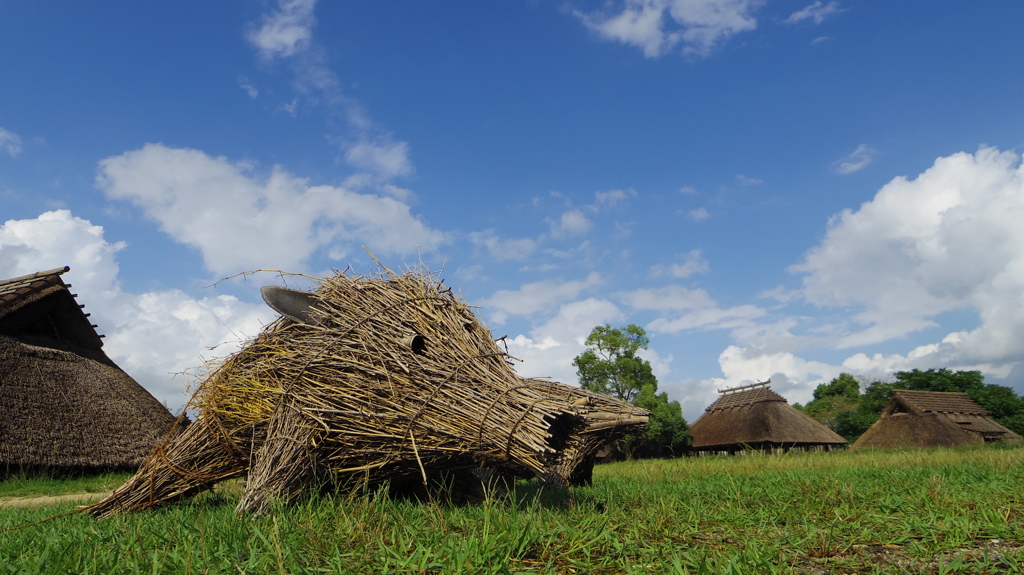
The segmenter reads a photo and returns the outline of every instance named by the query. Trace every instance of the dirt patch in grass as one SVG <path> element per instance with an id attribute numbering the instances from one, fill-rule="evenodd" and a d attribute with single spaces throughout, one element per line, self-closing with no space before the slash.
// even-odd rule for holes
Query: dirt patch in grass
<path id="1" fill-rule="evenodd" d="M 17 508 L 29 508 L 49 506 L 65 503 L 80 503 L 85 504 L 100 500 L 110 495 L 110 491 L 102 492 L 84 492 L 64 494 L 55 496 L 39 496 L 4 498 L 0 498 L 0 509 Z"/>

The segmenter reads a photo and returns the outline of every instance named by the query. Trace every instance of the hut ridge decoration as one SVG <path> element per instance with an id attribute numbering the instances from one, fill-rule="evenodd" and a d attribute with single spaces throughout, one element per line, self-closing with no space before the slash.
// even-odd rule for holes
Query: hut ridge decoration
<path id="1" fill-rule="evenodd" d="M 846 447 L 847 441 L 824 425 L 789 405 L 786 399 L 772 390 L 769 379 L 755 384 L 719 390 L 720 396 L 690 427 L 694 450 L 700 452 L 721 452 L 734 453 L 749 449 L 772 450 L 826 450 Z"/>
<path id="2" fill-rule="evenodd" d="M 112 361 L 103 350 L 103 340 L 62 276 L 71 269 L 67 266 L 0 281 L 0 476 L 9 471 L 47 470 L 53 472 L 106 469 L 137 469 L 176 422 L 174 416 L 155 398 Z"/>
<path id="3" fill-rule="evenodd" d="M 977 444 L 999 441 L 1014 442 L 1022 440 L 1020 436 L 989 418 L 988 412 L 962 392 L 944 392 L 909 390 L 895 390 L 889 401 L 883 409 L 878 420 L 852 445 L 851 449 L 868 448 L 951 446 Z"/>
<path id="4" fill-rule="evenodd" d="M 106 499 L 86 509 L 98 517 L 170 503 L 206 490 L 223 479 L 248 476 L 237 513 L 265 511 L 273 500 L 290 501 L 309 491 L 355 482 L 372 485 L 419 483 L 425 485 L 448 472 L 484 468 L 555 483 L 587 483 L 597 450 L 606 442 L 643 428 L 649 413 L 622 401 L 551 381 L 520 378 L 513 370 L 510 357 L 468 307 L 434 274 L 416 268 L 400 274 L 382 267 L 379 273 L 358 276 L 342 272 L 321 280 L 313 293 L 273 286 L 263 287 L 264 300 L 283 315 L 211 372 L 189 403 L 199 413 L 195 422 L 170 434 L 133 478 Z"/>

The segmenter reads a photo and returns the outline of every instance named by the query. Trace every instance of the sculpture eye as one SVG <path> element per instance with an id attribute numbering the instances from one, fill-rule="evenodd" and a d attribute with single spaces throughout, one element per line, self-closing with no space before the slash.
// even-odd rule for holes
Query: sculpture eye
<path id="1" fill-rule="evenodd" d="M 411 334 L 403 340 L 403 345 L 416 354 L 421 354 L 425 353 L 426 347 L 426 341 L 425 337 L 419 334 Z"/>

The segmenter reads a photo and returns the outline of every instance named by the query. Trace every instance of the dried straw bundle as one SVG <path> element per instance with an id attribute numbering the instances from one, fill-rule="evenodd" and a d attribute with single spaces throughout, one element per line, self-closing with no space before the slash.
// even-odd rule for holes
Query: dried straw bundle
<path id="1" fill-rule="evenodd" d="M 559 384 L 519 378 L 509 364 L 509 358 L 465 304 L 431 274 L 383 272 L 371 277 L 339 274 L 324 280 L 299 308 L 274 323 L 211 374 L 192 400 L 201 412 L 196 422 L 162 443 L 137 474 L 109 498 L 87 509 L 99 517 L 171 502 L 208 488 L 218 481 L 248 473 L 249 479 L 238 511 L 263 512 L 272 499 L 290 500 L 309 489 L 353 478 L 372 483 L 397 482 L 419 477 L 425 485 L 431 475 L 460 468 L 495 467 L 517 473 L 559 478 L 562 483 L 597 450 L 587 438 L 626 432 L 646 423 L 646 413 L 628 404 Z"/>

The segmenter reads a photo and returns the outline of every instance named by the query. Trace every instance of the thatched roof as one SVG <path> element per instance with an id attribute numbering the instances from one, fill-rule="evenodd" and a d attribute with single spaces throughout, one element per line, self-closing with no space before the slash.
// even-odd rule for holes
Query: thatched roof
<path id="1" fill-rule="evenodd" d="M 822 424 L 789 405 L 785 399 L 765 385 L 749 389 L 727 392 L 706 409 L 705 413 L 690 426 L 694 449 L 712 451 L 737 449 L 750 446 L 755 448 L 778 446 L 787 447 L 821 445 L 846 445 L 846 440 Z"/>
<path id="2" fill-rule="evenodd" d="M 65 267 L 0 281 L 0 334 L 16 337 L 21 340 L 44 339 L 49 344 L 55 341 L 64 346 L 98 351 L 103 345 L 101 337 L 95 330 L 96 326 L 88 320 L 89 314 L 85 313 L 75 299 L 77 294 L 70 293 L 70 285 L 63 282 L 61 276 L 71 268 Z"/>
<path id="3" fill-rule="evenodd" d="M 857 440 L 851 448 L 876 447 L 919 447 L 979 444 L 989 441 L 1019 441 L 1021 437 L 987 417 L 988 413 L 964 393 L 903 390 L 896 390 L 884 408 L 878 421 Z"/>
<path id="4" fill-rule="evenodd" d="M 0 473 L 9 468 L 113 468 L 138 466 L 173 425 L 174 416 L 149 393 L 111 361 L 102 350 L 102 342 L 60 275 L 69 270 L 65 267 L 0 282 L 0 451 Z"/>

